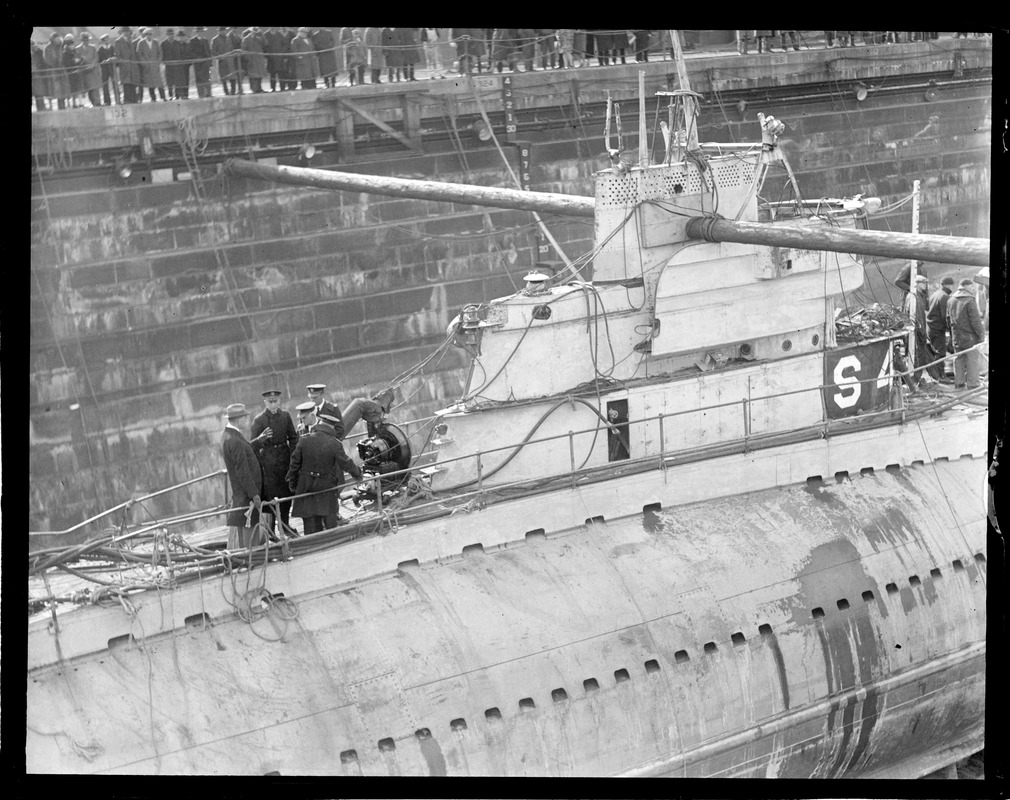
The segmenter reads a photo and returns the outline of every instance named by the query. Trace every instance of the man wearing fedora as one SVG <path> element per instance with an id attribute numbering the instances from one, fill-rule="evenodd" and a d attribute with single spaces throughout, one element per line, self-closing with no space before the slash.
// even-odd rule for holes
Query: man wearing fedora
<path id="1" fill-rule="evenodd" d="M 252 444 L 262 468 L 265 497 L 270 500 L 289 495 L 286 477 L 292 452 L 298 441 L 298 436 L 289 413 L 280 408 L 281 392 L 275 388 L 262 393 L 264 400 L 264 410 L 253 418 L 251 428 Z M 283 531 L 288 527 L 291 504 L 289 499 L 278 504 Z M 269 524 L 272 533 L 275 528 L 274 517 L 270 516 Z"/>
<path id="2" fill-rule="evenodd" d="M 262 533 L 257 529 L 263 479 L 261 467 L 251 444 L 246 440 L 242 430 L 248 423 L 248 413 L 243 403 L 236 403 L 228 406 L 225 412 L 226 423 L 222 439 L 222 451 L 232 490 L 231 507 L 236 509 L 228 513 L 227 522 L 229 527 L 228 550 L 255 546 L 263 543 Z M 248 507 L 251 502 L 254 506 L 247 522 Z"/>
<path id="3" fill-rule="evenodd" d="M 307 432 L 299 439 L 291 458 L 286 479 L 292 495 L 310 494 L 294 500 L 294 514 L 302 518 L 305 536 L 335 527 L 339 521 L 339 492 L 345 470 L 360 480 L 362 474 L 359 467 L 347 456 L 331 425 L 318 419 L 316 406 L 311 400 L 297 406 L 300 424 Z"/>

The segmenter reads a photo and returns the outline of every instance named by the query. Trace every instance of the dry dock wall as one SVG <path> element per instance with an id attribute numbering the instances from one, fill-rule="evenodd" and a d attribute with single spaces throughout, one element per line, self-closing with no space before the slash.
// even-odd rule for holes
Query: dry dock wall
<path id="1" fill-rule="evenodd" d="M 519 167 L 518 148 L 505 140 L 500 75 L 474 81 L 432 81 L 419 86 L 382 85 L 260 96 L 33 115 L 30 434 L 30 528 L 57 531 L 132 495 L 219 470 L 220 409 L 233 400 L 257 407 L 262 389 L 277 385 L 296 404 L 307 382 L 323 381 L 339 403 L 377 390 L 432 351 L 461 306 L 510 293 L 531 265 L 548 258 L 529 213 L 278 186 L 227 177 L 219 167 L 231 155 L 298 164 L 297 144 L 312 141 L 320 151 L 311 164 L 350 171 L 502 186 L 512 185 L 502 158 Z M 758 111 L 773 114 L 788 124 L 781 141 L 807 197 L 876 194 L 887 207 L 907 197 L 914 179 L 922 180 L 921 231 L 988 236 L 991 46 L 941 42 L 749 57 L 730 55 L 688 59 L 692 86 L 703 94 L 702 141 L 756 141 Z M 512 75 L 519 140 L 531 142 L 531 189 L 591 195 L 593 171 L 603 166 L 603 111 L 607 90 L 620 99 L 629 148 L 637 146 L 636 66 Z M 436 368 L 403 384 L 401 419 L 416 419 L 458 397 L 463 359 L 453 351 Z M 137 520 L 223 500 L 220 479 L 133 509 Z M 552 232 L 571 258 L 591 248 L 589 220 L 548 220 Z M 886 281 L 901 264 L 883 259 L 869 270 L 862 299 L 886 299 Z M 677 86 L 671 62 L 647 64 L 647 93 Z M 910 202 L 874 220 L 879 229 L 910 230 Z M 501 151 L 474 135 L 481 108 L 488 114 L 504 146 Z M 130 178 L 119 178 L 116 159 L 133 158 Z M 866 101 L 855 100 L 855 80 L 871 87 Z M 155 150 L 150 161 L 138 155 L 145 136 Z M 775 200 L 782 180 L 772 178 L 765 197 Z M 349 98 L 367 117 L 340 101 Z M 203 180 L 192 180 L 194 162 Z"/>

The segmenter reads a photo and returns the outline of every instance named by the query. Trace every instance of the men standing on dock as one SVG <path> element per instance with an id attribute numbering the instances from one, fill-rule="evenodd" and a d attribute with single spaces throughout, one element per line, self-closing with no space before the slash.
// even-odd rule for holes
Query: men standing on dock
<path id="1" fill-rule="evenodd" d="M 272 389 L 262 393 L 265 409 L 253 419 L 251 430 L 253 448 L 262 467 L 264 496 L 269 500 L 288 496 L 287 475 L 291 455 L 298 441 L 298 435 L 290 415 L 280 407 L 281 391 Z M 278 509 L 274 514 L 279 513 L 283 531 L 289 524 L 291 500 L 278 503 Z M 270 532 L 275 530 L 275 520 L 272 515 L 269 521 Z"/>
<path id="2" fill-rule="evenodd" d="M 949 323 L 952 335 L 952 341 L 955 352 L 955 388 L 976 388 L 980 386 L 979 367 L 979 351 L 973 348 L 984 340 L 985 334 L 978 306 L 974 294 L 974 283 L 969 277 L 961 280 L 958 290 L 949 299 L 947 309 Z"/>
<path id="3" fill-rule="evenodd" d="M 357 478 L 361 478 L 360 468 L 347 456 L 331 425 L 318 421 L 316 405 L 310 401 L 297 406 L 300 426 L 309 432 L 299 439 L 292 456 L 286 478 L 291 494 L 296 495 L 319 493 L 295 499 L 294 513 L 303 519 L 303 531 L 307 535 L 335 527 L 339 522 L 339 491 L 345 470 Z"/>
<path id="4" fill-rule="evenodd" d="M 931 361 L 942 358 L 946 355 L 947 349 L 946 341 L 949 328 L 947 316 L 948 301 L 954 285 L 954 279 L 946 275 L 941 281 L 941 287 L 929 297 L 926 317 L 928 344 Z M 944 380 L 944 363 L 939 363 L 930 368 L 930 374 L 937 380 Z"/>
<path id="5" fill-rule="evenodd" d="M 252 446 L 246 439 L 240 427 L 246 425 L 248 413 L 244 404 L 236 403 L 226 407 L 225 416 L 227 421 L 222 439 L 222 452 L 232 491 L 231 507 L 237 508 L 228 513 L 226 522 L 229 527 L 228 550 L 262 545 L 262 534 L 257 531 L 262 487 L 262 471 Z M 246 511 L 250 503 L 255 507 Z"/>
<path id="6" fill-rule="evenodd" d="M 342 420 L 341 413 L 334 404 L 325 399 L 324 393 L 326 386 L 323 384 L 311 384 L 306 387 L 309 399 L 313 404 L 316 410 L 316 416 L 325 415 L 334 418 L 335 422 L 333 426 L 335 429 L 337 439 L 342 440 L 344 437 L 344 426 Z"/>

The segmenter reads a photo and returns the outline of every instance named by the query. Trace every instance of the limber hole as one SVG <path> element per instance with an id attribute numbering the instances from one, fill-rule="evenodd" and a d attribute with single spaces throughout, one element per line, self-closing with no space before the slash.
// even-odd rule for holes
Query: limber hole
<path id="1" fill-rule="evenodd" d="M 132 634 L 126 634 L 108 639 L 108 644 L 109 651 L 116 649 L 122 648 L 136 643 Z"/>
<path id="2" fill-rule="evenodd" d="M 887 584 L 885 588 L 888 594 L 894 594 L 898 592 L 898 589 L 895 583 L 892 582 Z"/>
<path id="3" fill-rule="evenodd" d="M 341 762 L 345 764 L 355 762 L 358 760 L 358 756 L 355 750 L 352 749 L 341 752 L 340 756 Z"/>
<path id="4" fill-rule="evenodd" d="M 763 624 L 759 626 L 759 633 L 763 636 L 770 636 L 772 633 L 772 627 L 768 624 Z"/>
<path id="5" fill-rule="evenodd" d="M 985 563 L 986 561 L 986 557 L 981 553 L 977 553 L 974 557 L 975 561 L 979 563 Z"/>
<path id="6" fill-rule="evenodd" d="M 684 663 L 689 661 L 690 657 L 686 650 L 679 650 L 674 655 L 676 663 Z"/>
<path id="7" fill-rule="evenodd" d="M 552 698 L 555 703 L 561 702 L 567 700 L 568 698 L 567 694 L 564 688 L 558 688 L 551 691 Z"/>
<path id="8" fill-rule="evenodd" d="M 465 556 L 469 555 L 484 554 L 484 549 L 482 543 L 475 543 L 462 547 L 462 554 Z"/>
<path id="9" fill-rule="evenodd" d="M 936 579 L 942 578 L 942 574 L 940 568 L 933 568 L 930 572 L 931 578 Z"/>
<path id="10" fill-rule="evenodd" d="M 704 652 L 707 654 L 712 654 L 717 652 L 718 649 L 716 643 L 711 641 L 704 645 Z"/>
<path id="11" fill-rule="evenodd" d="M 874 595 L 872 591 L 868 590 L 862 593 L 862 598 L 864 602 L 869 602 L 874 599 Z"/>
<path id="12" fill-rule="evenodd" d="M 391 738 L 386 738 L 379 740 L 378 745 L 379 750 L 385 752 L 395 750 L 395 741 Z"/>
<path id="13" fill-rule="evenodd" d="M 657 660 L 653 659 L 645 662 L 645 668 L 647 674 L 651 674 L 660 671 L 660 666 Z"/>
<path id="14" fill-rule="evenodd" d="M 519 707 L 521 711 L 530 710 L 535 708 L 535 704 L 532 698 L 526 697 L 528 698 L 522 698 L 519 702 Z"/>
<path id="15" fill-rule="evenodd" d="M 585 679 L 583 683 L 584 689 L 587 693 L 591 691 L 596 691 L 600 689 L 598 682 L 594 677 L 589 679 Z"/>
<path id="16" fill-rule="evenodd" d="M 909 584 L 912 586 L 917 586 L 921 585 L 921 581 L 918 576 L 914 575 L 909 577 Z"/>
<path id="17" fill-rule="evenodd" d="M 659 512 L 662 508 L 662 504 L 658 502 L 654 502 L 643 506 L 643 513 L 652 512 Z"/>
<path id="18" fill-rule="evenodd" d="M 431 738 L 431 733 L 430 729 L 426 728 L 422 728 L 415 731 L 415 735 L 418 740 L 425 740 Z"/>
<path id="19" fill-rule="evenodd" d="M 206 613 L 199 613 L 185 618 L 184 625 L 189 628 L 196 628 L 203 629 L 211 626 L 212 619 L 210 615 Z"/>
<path id="20" fill-rule="evenodd" d="M 615 682 L 619 683 L 630 680 L 630 676 L 627 670 L 622 668 L 617 670 L 614 672 Z"/>
<path id="21" fill-rule="evenodd" d="M 746 640 L 745 635 L 741 632 L 736 632 L 731 635 L 731 640 L 732 644 L 739 646 L 745 644 Z"/>
<path id="22" fill-rule="evenodd" d="M 545 539 L 546 537 L 545 529 L 539 528 L 526 532 L 525 537 L 526 540 Z"/>
<path id="23" fill-rule="evenodd" d="M 954 560 L 952 563 L 953 569 L 956 571 L 964 571 L 963 563 L 959 560 Z"/>
<path id="24" fill-rule="evenodd" d="M 410 569 L 414 569 L 419 567 L 419 559 L 410 559 L 398 563 L 397 568 L 402 571 Z"/>
<path id="25" fill-rule="evenodd" d="M 461 718 L 457 718 L 450 722 L 450 726 L 451 730 L 456 731 L 461 731 L 467 729 L 467 725 L 465 719 Z"/>
<path id="26" fill-rule="evenodd" d="M 493 707 L 485 710 L 485 715 L 486 719 L 491 720 L 502 720 L 502 715 L 498 707 Z"/>
<path id="27" fill-rule="evenodd" d="M 836 604 L 839 610 L 846 610 L 850 608 L 850 605 L 847 599 L 843 598 L 838 600 Z"/>
<path id="28" fill-rule="evenodd" d="M 596 523 L 601 523 L 605 522 L 605 517 L 602 515 L 596 515 L 585 520 L 585 525 L 588 525 Z"/>
<path id="29" fill-rule="evenodd" d="M 823 609 L 820 607 L 816 607 L 812 609 L 812 614 L 813 618 L 817 619 L 822 618 L 825 616 Z"/>

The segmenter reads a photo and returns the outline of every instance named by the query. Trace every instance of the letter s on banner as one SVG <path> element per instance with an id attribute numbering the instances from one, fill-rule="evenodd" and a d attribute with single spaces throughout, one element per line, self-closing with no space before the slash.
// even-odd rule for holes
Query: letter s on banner
<path id="1" fill-rule="evenodd" d="M 839 408 L 846 409 L 850 408 L 858 403 L 862 390 L 862 385 L 858 381 L 858 375 L 862 365 L 856 355 L 848 355 L 841 358 L 835 366 L 833 377 L 834 382 L 840 390 L 835 392 L 832 399 Z"/>

